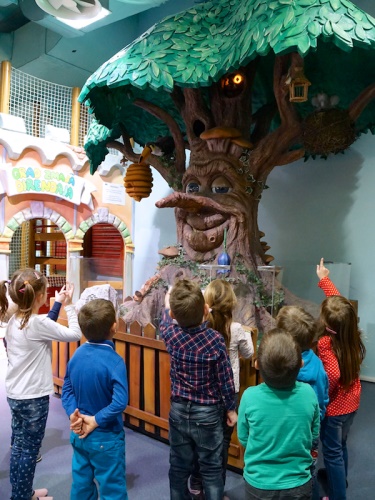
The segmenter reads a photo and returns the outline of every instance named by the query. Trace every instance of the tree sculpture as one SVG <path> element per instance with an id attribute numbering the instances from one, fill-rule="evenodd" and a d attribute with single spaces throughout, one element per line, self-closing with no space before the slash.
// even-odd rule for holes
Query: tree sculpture
<path id="1" fill-rule="evenodd" d="M 272 260 L 257 224 L 258 207 L 268 175 L 277 166 L 288 164 L 305 157 L 323 156 L 344 151 L 361 133 L 375 130 L 375 105 L 372 101 L 375 94 L 375 20 L 347 0 L 217 0 L 205 2 L 158 23 L 100 67 L 87 81 L 79 99 L 89 105 L 97 120 L 93 123 L 85 146 L 94 172 L 111 147 L 120 150 L 125 157 L 140 167 L 150 165 L 159 172 L 174 190 L 172 195 L 157 202 L 158 207 L 175 207 L 178 242 L 183 246 L 184 262 L 200 263 L 215 262 L 226 238 L 226 249 L 232 265 L 229 277 L 237 287 L 237 294 L 242 297 L 237 318 L 247 323 L 259 313 L 256 321 L 264 322 L 266 317 L 261 308 L 250 307 L 249 303 L 266 306 L 265 297 L 270 291 L 266 275 L 260 282 L 258 268 Z M 133 317 L 149 319 L 156 315 L 162 297 L 155 289 L 154 298 L 148 300 L 142 316 L 132 310 Z M 150 143 L 149 156 L 140 158 L 132 149 L 130 137 L 143 146 Z M 176 271 L 168 270 L 161 277 L 169 282 Z M 185 149 L 190 149 L 190 162 L 186 169 Z M 167 137 L 174 147 L 162 149 Z"/>

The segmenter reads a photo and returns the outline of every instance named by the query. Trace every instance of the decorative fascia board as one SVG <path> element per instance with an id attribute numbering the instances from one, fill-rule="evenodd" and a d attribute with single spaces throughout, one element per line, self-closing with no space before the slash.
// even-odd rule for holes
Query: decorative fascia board
<path id="1" fill-rule="evenodd" d="M 16 160 L 20 157 L 24 150 L 29 148 L 37 151 L 40 156 L 43 165 L 51 165 L 59 155 L 65 156 L 70 162 L 73 171 L 78 172 L 82 169 L 89 159 L 85 156 L 81 158 L 67 145 L 60 142 L 42 138 L 40 138 L 17 132 L 0 129 L 0 142 L 5 148 L 10 159 Z"/>
<path id="2" fill-rule="evenodd" d="M 99 166 L 97 170 L 100 176 L 104 177 L 110 174 L 111 170 L 115 168 L 119 169 L 122 175 L 126 174 L 125 173 L 126 167 L 128 163 L 123 164 L 119 161 L 124 157 L 120 154 L 117 155 L 109 153 L 106 156 L 103 162 Z"/>

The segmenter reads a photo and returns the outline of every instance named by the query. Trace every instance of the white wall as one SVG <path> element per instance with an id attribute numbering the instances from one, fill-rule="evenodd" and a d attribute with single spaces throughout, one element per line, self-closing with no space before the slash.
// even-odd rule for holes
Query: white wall
<path id="1" fill-rule="evenodd" d="M 327 160 L 303 161 L 274 169 L 267 182 L 271 189 L 265 191 L 260 207 L 259 226 L 266 234 L 265 239 L 272 248 L 268 251 L 277 258 L 275 263 L 284 267 L 284 282 L 292 290 L 300 288 L 300 282 L 310 285 L 317 282 L 315 267 L 321 256 L 335 262 L 351 262 L 351 276 L 349 298 L 358 300 L 360 324 L 363 331 L 367 349 L 367 355 L 362 372 L 364 376 L 375 378 L 375 319 L 374 315 L 375 303 L 375 267 L 373 255 L 375 247 L 375 180 L 374 155 L 375 137 L 368 134 L 363 136 L 344 154 L 331 157 Z"/>
<path id="2" fill-rule="evenodd" d="M 173 192 L 158 172 L 152 169 L 154 179 L 152 192 L 149 197 L 137 202 L 133 201 L 134 208 L 133 239 L 135 247 L 133 274 L 133 291 L 139 290 L 142 284 L 149 278 L 155 274 L 157 263 L 162 258 L 157 252 L 164 247 L 177 244 L 176 227 L 173 208 L 168 208 L 158 209 L 154 206 L 157 201 Z"/>

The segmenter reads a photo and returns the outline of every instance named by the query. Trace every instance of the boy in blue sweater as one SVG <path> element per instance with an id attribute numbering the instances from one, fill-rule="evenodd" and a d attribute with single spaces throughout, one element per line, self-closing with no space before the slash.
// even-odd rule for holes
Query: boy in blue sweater
<path id="1" fill-rule="evenodd" d="M 124 361 L 115 351 L 112 339 L 116 331 L 116 314 L 112 302 L 102 299 L 94 299 L 82 307 L 78 316 L 79 325 L 87 341 L 77 349 L 68 364 L 62 392 L 62 404 L 71 421 L 71 443 L 73 447 L 71 500 L 97 499 L 100 493 L 101 500 L 127 500 L 125 469 L 125 439 L 122 414 L 128 403 L 128 388 L 126 368 Z"/>

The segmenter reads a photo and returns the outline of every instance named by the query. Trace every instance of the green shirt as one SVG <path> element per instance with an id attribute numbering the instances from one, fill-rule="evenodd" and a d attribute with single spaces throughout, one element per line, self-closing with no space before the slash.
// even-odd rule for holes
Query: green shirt
<path id="1" fill-rule="evenodd" d="M 313 440 L 318 438 L 319 434 L 320 418 L 319 407 L 316 395 L 310 385 L 302 382 L 296 382 L 294 387 L 290 389 L 274 389 L 263 383 L 257 386 L 248 388 L 244 393 L 241 399 L 238 415 L 237 431 L 239 440 L 245 448 L 244 464 L 244 479 L 255 488 L 269 490 L 279 490 L 293 488 L 303 485 L 311 478 L 310 467 L 312 463 L 311 450 Z"/>

